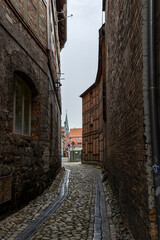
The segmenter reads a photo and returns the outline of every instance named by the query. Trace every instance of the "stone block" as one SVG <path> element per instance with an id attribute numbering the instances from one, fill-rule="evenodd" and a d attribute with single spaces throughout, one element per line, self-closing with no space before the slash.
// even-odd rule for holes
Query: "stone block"
<path id="1" fill-rule="evenodd" d="M 12 181 L 12 177 L 11 175 L 9 176 L 0 177 L 0 204 L 1 204 L 10 200 L 11 200 L 11 193 Z"/>

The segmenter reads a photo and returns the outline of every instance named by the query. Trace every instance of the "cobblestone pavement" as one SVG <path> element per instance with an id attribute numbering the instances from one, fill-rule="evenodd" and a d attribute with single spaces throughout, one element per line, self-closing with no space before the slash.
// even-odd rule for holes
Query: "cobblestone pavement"
<path id="1" fill-rule="evenodd" d="M 33 240 L 43 239 L 45 240 L 49 239 L 56 240 L 66 240 L 70 239 L 71 240 L 86 239 L 90 240 L 93 239 L 93 235 L 94 231 L 93 227 L 94 225 L 94 201 L 95 197 L 94 176 L 94 169 L 86 166 L 77 164 L 73 165 L 68 164 L 66 168 L 71 170 L 70 176 L 69 187 L 69 193 L 67 197 L 63 202 L 60 207 L 45 223 L 41 228 L 40 231 L 31 238 Z"/>
<path id="2" fill-rule="evenodd" d="M 100 233 L 96 230 L 100 228 L 100 222 L 103 218 L 102 228 L 105 228 L 104 224 L 106 219 L 105 215 L 106 213 L 105 207 L 102 203 L 102 208 L 101 212 L 105 212 L 103 216 L 97 215 L 100 207 L 97 199 L 102 198 L 97 196 L 97 191 L 100 187 L 100 181 L 97 185 L 96 175 L 99 171 L 96 167 L 85 165 L 78 163 L 72 163 L 64 162 L 65 168 L 70 170 L 69 183 L 69 191 L 67 196 L 56 211 L 48 218 L 30 239 L 34 240 L 108 240 L 121 239 L 128 240 L 133 240 L 124 223 L 120 220 L 118 223 L 114 221 L 114 216 L 117 215 L 117 205 L 111 205 L 112 201 L 111 191 L 106 183 L 104 184 L 105 192 L 104 190 L 107 210 L 109 214 L 109 226 L 111 238 L 104 232 Z M 0 240 L 15 240 L 23 231 L 25 229 L 39 217 L 44 211 L 57 197 L 59 195 L 62 183 L 62 179 L 64 175 L 64 171 L 61 171 L 49 189 L 48 189 L 40 196 L 35 200 L 31 201 L 28 205 L 19 211 L 0 222 Z M 120 218 L 118 214 L 118 220 Z M 24 240 L 23 236 L 21 239 Z"/>
<path id="3" fill-rule="evenodd" d="M 43 213 L 46 208 L 56 199 L 59 194 L 61 186 L 63 175 L 64 177 L 64 169 L 62 169 L 53 182 L 49 189 L 46 190 L 43 194 L 39 196 L 34 200 L 30 202 L 27 206 L 17 212 L 6 218 L 2 221 L 0 221 L 0 240 L 13 240 L 29 225 L 39 216 Z"/>

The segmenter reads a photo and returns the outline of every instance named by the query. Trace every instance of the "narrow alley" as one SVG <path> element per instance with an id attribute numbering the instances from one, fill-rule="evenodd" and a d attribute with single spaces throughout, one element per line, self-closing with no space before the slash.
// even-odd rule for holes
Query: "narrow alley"
<path id="1" fill-rule="evenodd" d="M 160 67 L 160 11 L 160 1 L 152 0 L 115 0 L 87 1 L 69 0 L 0 0 L 0 180 L 0 240 L 134 240 L 160 240 Z"/>
<path id="2" fill-rule="evenodd" d="M 99 240 L 126 239 L 134 240 L 133 239 L 121 219 L 119 222 L 119 226 L 117 226 L 116 219 L 120 218 L 120 215 L 117 211 L 116 207 L 114 205 L 114 212 L 106 201 L 107 210 L 105 206 L 105 200 L 111 203 L 111 193 L 108 193 L 110 197 L 107 197 L 107 187 L 103 192 L 103 188 L 101 178 L 100 168 L 95 166 L 83 165 L 79 162 L 71 163 L 67 161 L 63 161 L 64 168 L 60 171 L 52 185 L 43 194 L 32 201 L 25 207 L 19 211 L 1 221 L 0 224 L 0 239 L 3 240 L 21 240 L 28 240 L 26 239 L 35 240 L 41 240 L 39 239 L 48 240 L 50 239 L 55 240 Z"/>

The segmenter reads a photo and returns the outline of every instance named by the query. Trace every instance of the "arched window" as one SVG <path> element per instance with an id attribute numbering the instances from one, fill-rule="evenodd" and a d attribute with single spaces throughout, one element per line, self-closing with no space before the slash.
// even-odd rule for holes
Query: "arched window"
<path id="1" fill-rule="evenodd" d="M 15 133 L 29 136 L 31 131 L 31 91 L 24 79 L 17 75 L 15 75 L 15 80 L 14 99 L 14 131 Z"/>

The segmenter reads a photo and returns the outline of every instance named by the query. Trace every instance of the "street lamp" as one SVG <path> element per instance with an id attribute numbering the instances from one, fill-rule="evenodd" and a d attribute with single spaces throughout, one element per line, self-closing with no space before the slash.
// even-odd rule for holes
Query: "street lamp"
<path id="1" fill-rule="evenodd" d="M 58 81 L 55 81 L 55 86 L 57 91 L 58 89 L 59 88 L 63 85 Z"/>

